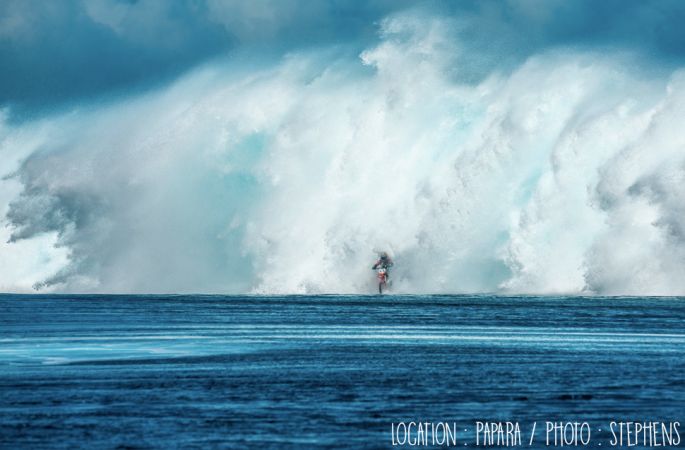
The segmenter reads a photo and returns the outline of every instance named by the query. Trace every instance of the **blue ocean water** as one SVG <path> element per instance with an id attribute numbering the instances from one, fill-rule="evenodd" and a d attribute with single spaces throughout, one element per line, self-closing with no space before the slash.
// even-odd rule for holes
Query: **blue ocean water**
<path id="1" fill-rule="evenodd" d="M 391 448 L 391 423 L 416 420 L 456 422 L 466 430 L 459 443 L 474 444 L 474 423 L 478 420 L 512 420 L 526 429 L 532 422 L 550 420 L 587 421 L 593 424 L 593 446 L 610 440 L 607 431 L 597 431 L 611 420 L 685 421 L 685 298 L 629 298 L 433 296 L 112 296 L 0 295 L 0 448 L 277 448 L 321 446 L 363 448 Z"/>

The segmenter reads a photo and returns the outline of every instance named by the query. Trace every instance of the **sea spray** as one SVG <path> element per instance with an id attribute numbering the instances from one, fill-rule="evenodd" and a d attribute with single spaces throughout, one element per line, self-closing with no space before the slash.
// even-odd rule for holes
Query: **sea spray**
<path id="1" fill-rule="evenodd" d="M 18 124 L 3 123 L 2 152 L 14 151 L 14 163 L 3 165 L 3 206 L 9 226 L 0 257 L 13 259 L 14 270 L 0 275 L 4 289 L 39 289 L 71 291 L 144 292 L 372 293 L 374 249 L 391 249 L 395 256 L 394 287 L 395 293 L 496 291 L 512 293 L 675 294 L 685 291 L 682 262 L 685 252 L 682 191 L 685 136 L 677 130 L 685 111 L 685 88 L 682 72 L 642 74 L 633 68 L 632 56 L 566 49 L 537 53 L 509 72 L 495 72 L 475 83 L 461 80 L 460 44 L 446 18 L 406 13 L 389 17 L 380 25 L 379 42 L 360 53 L 330 48 L 294 52 L 247 71 L 239 60 L 215 61 L 156 91 Z M 40 258 L 29 244 L 41 239 Z"/>

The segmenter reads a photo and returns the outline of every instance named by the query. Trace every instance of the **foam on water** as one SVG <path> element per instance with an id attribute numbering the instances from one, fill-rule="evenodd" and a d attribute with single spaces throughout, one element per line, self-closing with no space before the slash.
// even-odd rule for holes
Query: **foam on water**
<path id="1" fill-rule="evenodd" d="M 368 345 L 447 345 L 459 347 L 522 348 L 577 352 L 619 352 L 678 353 L 677 347 L 685 345 L 685 335 L 678 323 L 682 299 L 608 299 L 593 301 L 576 299 L 469 297 L 360 297 L 356 296 L 300 297 L 165 297 L 148 299 L 144 296 L 52 298 L 35 298 L 30 305 L 25 296 L 3 298 L 8 314 L 4 328 L 7 335 L 0 337 L 0 364 L 61 364 L 124 360 L 129 361 L 163 358 L 205 357 L 322 345 L 353 345 L 356 341 Z M 653 319 L 622 324 L 620 317 L 638 312 Z M 45 308 L 49 313 L 31 323 L 22 319 L 36 309 Z M 539 316 L 534 319 L 510 312 L 529 309 L 531 301 Z M 571 309 L 571 316 L 563 319 L 558 309 L 562 306 Z M 578 318 L 586 308 L 598 312 L 588 313 L 589 322 Z M 276 312 L 290 304 L 289 314 L 280 316 Z M 348 313 L 356 310 L 359 318 L 345 317 Z M 375 318 L 378 314 L 391 315 L 382 320 Z M 675 316 L 670 316 L 665 308 L 673 308 Z M 608 323 L 603 316 L 611 317 L 616 324 Z M 559 316 L 559 323 L 553 323 L 554 314 Z M 328 315 L 332 316 L 330 321 L 321 320 Z"/>
<path id="2" fill-rule="evenodd" d="M 2 229 L 1 259 L 0 290 L 28 290 L 33 285 L 60 291 L 136 292 L 373 293 L 373 274 L 369 269 L 378 248 L 395 255 L 394 288 L 396 293 L 483 292 L 677 295 L 685 292 L 685 256 L 684 135 L 680 130 L 685 111 L 685 78 L 680 70 L 637 70 L 633 56 L 566 49 L 536 54 L 510 72 L 494 73 L 476 83 L 463 81 L 459 44 L 449 20 L 425 14 L 404 13 L 387 18 L 380 27 L 378 43 L 360 53 L 336 47 L 290 53 L 282 58 L 254 63 L 237 59 L 214 62 L 157 91 L 20 124 L 1 123 L 2 175 L 15 174 L 1 182 L 0 206 L 11 227 Z"/>

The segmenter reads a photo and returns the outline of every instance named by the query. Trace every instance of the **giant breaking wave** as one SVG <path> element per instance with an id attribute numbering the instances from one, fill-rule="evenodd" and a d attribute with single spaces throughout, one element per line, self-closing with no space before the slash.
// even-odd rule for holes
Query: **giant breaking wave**
<path id="1" fill-rule="evenodd" d="M 7 225 L 2 230 L 0 289 L 104 292 L 339 293 L 372 292 L 374 250 L 388 249 L 395 257 L 394 290 L 408 293 L 465 292 L 625 294 L 685 294 L 685 134 L 681 129 L 685 115 L 685 73 L 639 72 L 633 56 L 558 49 L 535 55 L 510 72 L 494 72 L 477 82 L 463 81 L 459 42 L 451 34 L 447 19 L 400 13 L 383 21 L 378 44 L 352 56 L 343 47 L 294 52 L 273 62 L 215 61 L 154 92 L 89 106 L 24 123 L 0 122 L 2 184 L 0 206 Z"/>

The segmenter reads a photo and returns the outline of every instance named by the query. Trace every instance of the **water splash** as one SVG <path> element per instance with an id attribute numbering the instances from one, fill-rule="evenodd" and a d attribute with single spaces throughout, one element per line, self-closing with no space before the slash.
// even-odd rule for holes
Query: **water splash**
<path id="1" fill-rule="evenodd" d="M 18 125 L 3 124 L 2 152 L 17 155 L 3 166 L 3 202 L 12 236 L 1 248 L 0 260 L 20 258 L 23 276 L 0 274 L 0 285 L 7 290 L 26 289 L 32 282 L 45 289 L 68 291 L 153 292 L 357 293 L 372 291 L 374 249 L 388 249 L 395 257 L 394 288 L 397 292 L 477 292 L 639 294 L 682 294 L 685 290 L 684 190 L 685 136 L 678 130 L 685 113 L 685 79 L 681 72 L 640 74 L 629 55 L 607 55 L 568 49 L 536 54 L 510 73 L 493 73 L 477 83 L 460 81 L 461 48 L 445 19 L 408 13 L 390 17 L 381 24 L 380 43 L 358 55 L 336 48 L 294 53 L 255 69 L 237 60 L 215 62 L 158 91 Z M 40 239 L 43 253 L 50 238 L 58 245 L 40 262 L 17 249 Z M 37 268 L 47 262 L 60 267 L 48 275 Z"/>

